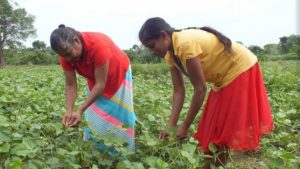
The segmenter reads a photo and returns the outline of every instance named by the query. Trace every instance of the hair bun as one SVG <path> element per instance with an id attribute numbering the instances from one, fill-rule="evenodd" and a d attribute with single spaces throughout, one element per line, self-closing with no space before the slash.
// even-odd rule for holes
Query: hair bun
<path id="1" fill-rule="evenodd" d="M 63 24 L 61 24 L 57 27 L 60 28 L 65 28 L 65 25 Z"/>

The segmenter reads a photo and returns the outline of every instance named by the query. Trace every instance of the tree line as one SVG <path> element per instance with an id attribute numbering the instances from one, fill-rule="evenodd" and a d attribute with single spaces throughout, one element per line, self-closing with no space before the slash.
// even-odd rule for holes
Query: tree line
<path id="1" fill-rule="evenodd" d="M 11 0 L 0 0 L 0 67 L 7 65 L 39 64 L 58 64 L 58 60 L 57 56 L 45 42 L 37 40 L 32 43 L 32 47 L 25 47 L 23 43 L 28 38 L 36 36 L 36 30 L 33 25 L 35 18 L 33 15 L 28 14 L 24 8 L 17 7 L 19 5 Z M 268 44 L 263 47 L 252 45 L 248 47 L 251 51 L 257 55 L 260 60 L 292 59 L 300 59 L 300 35 L 290 35 L 290 36 L 279 37 L 279 44 Z M 157 63 L 162 62 L 160 58 L 151 54 L 148 49 L 147 49 L 141 45 L 134 44 L 131 48 L 124 51 L 133 63 Z"/>

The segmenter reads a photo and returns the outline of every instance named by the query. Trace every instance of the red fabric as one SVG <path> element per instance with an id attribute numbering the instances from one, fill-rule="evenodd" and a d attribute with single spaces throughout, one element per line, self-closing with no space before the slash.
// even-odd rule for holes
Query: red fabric
<path id="1" fill-rule="evenodd" d="M 95 83 L 95 76 L 94 74 L 95 68 L 100 67 L 107 61 L 109 62 L 107 82 L 103 92 L 103 96 L 110 98 L 113 96 L 120 86 L 125 78 L 126 72 L 130 63 L 129 59 L 123 51 L 117 47 L 111 39 L 105 35 L 101 33 L 82 32 L 81 34 L 83 41 L 84 51 L 82 59 L 79 61 L 66 61 L 63 56 L 60 57 L 60 61 L 62 68 L 66 71 L 71 71 L 76 70 L 76 72 L 86 78 L 90 90 L 92 90 Z"/>
<path id="2" fill-rule="evenodd" d="M 261 135 L 269 133 L 273 128 L 273 124 L 271 111 L 259 66 L 257 63 L 251 68 L 235 79 L 232 83 L 218 91 L 211 90 L 203 113 L 199 123 L 197 132 L 193 136 L 199 141 L 198 146 L 202 148 L 204 151 L 209 152 L 208 147 L 211 142 L 219 146 L 226 146 L 234 150 L 253 150 L 258 148 Z"/>

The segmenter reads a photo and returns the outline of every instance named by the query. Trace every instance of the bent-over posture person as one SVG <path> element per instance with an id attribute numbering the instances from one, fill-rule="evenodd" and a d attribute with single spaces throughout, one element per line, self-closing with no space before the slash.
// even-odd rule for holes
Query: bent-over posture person
<path id="1" fill-rule="evenodd" d="M 132 80 L 131 68 L 129 59 L 125 53 L 115 45 L 115 44 L 109 37 L 102 33 L 98 32 L 79 32 L 72 28 L 61 25 L 52 32 L 50 39 L 52 49 L 60 55 L 60 63 L 64 71 L 66 85 L 66 112 L 62 119 L 62 123 L 66 126 L 75 126 L 79 124 L 83 115 L 88 124 L 84 130 L 85 140 L 92 140 L 96 137 L 92 134 L 91 130 L 103 136 L 112 134 L 128 143 L 128 147 L 131 151 L 135 149 L 135 133 L 134 128 L 136 118 L 133 109 Z M 76 73 L 86 78 L 88 87 L 88 95 L 84 101 L 77 110 L 73 109 L 77 96 L 77 82 Z M 99 144 L 99 149 L 103 150 L 108 147 Z M 123 125 L 130 126 L 126 129 L 121 128 Z"/>
<path id="2" fill-rule="evenodd" d="M 202 168 L 210 168 L 210 162 L 218 166 L 226 164 L 228 157 L 228 150 L 254 150 L 258 148 L 259 142 L 261 136 L 270 132 L 273 127 L 273 122 L 267 95 L 257 58 L 256 56 L 243 46 L 231 40 L 219 32 L 209 27 L 195 28 L 190 28 L 179 30 L 174 29 L 164 20 L 158 17 L 154 17 L 147 20 L 142 26 L 139 33 L 139 38 L 143 45 L 148 48 L 157 55 L 163 57 L 166 61 L 170 68 L 173 85 L 173 95 L 172 112 L 168 123 L 165 130 L 161 131 L 160 138 L 162 139 L 166 138 L 168 134 L 168 129 L 176 126 L 184 102 L 185 90 L 183 78 L 183 74 L 187 75 L 193 86 L 194 92 L 185 120 L 177 128 L 176 135 L 180 138 L 187 137 L 188 130 L 204 101 L 207 88 L 205 83 L 209 81 L 213 85 L 199 122 L 198 129 L 194 136 L 199 141 L 198 146 L 202 148 L 207 154 L 212 154 L 209 150 L 209 145 L 212 144 L 216 145 L 218 150 L 218 158 L 211 160 L 207 160 L 207 164 Z"/>

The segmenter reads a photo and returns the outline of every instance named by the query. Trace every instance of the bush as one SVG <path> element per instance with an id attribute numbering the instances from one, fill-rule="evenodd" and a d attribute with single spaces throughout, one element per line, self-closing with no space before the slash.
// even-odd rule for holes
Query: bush
<path id="1" fill-rule="evenodd" d="M 274 55 L 266 55 L 264 56 L 264 60 L 272 61 L 283 60 L 295 60 L 300 59 L 299 57 L 300 56 L 295 53 L 286 53 L 288 54 Z"/>
<path id="2" fill-rule="evenodd" d="M 166 63 L 160 63 L 156 64 L 132 64 L 132 71 L 134 75 L 140 74 L 147 75 L 164 75 L 169 73 L 169 69 Z"/>
<path id="3" fill-rule="evenodd" d="M 58 60 L 57 56 L 55 56 L 46 51 L 34 49 L 24 49 L 22 50 L 5 50 L 4 52 L 6 63 L 9 65 L 24 65 L 29 64 L 40 65 L 57 64 L 59 63 Z"/>

